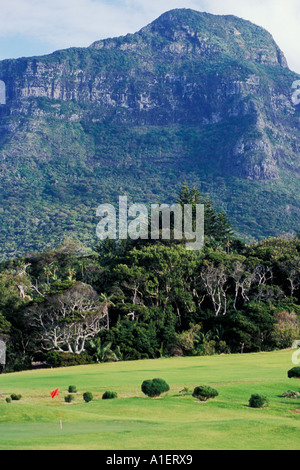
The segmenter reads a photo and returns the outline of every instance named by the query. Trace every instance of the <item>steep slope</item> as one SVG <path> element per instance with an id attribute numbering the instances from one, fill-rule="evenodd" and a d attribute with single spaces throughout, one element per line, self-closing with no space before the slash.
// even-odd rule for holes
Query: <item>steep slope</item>
<path id="1" fill-rule="evenodd" d="M 95 241 L 96 207 L 103 202 L 117 203 L 117 195 L 127 194 L 133 202 L 171 202 L 183 181 L 197 184 L 204 193 L 209 192 L 218 206 L 226 210 L 238 235 L 247 240 L 293 232 L 299 228 L 300 202 L 299 182 L 300 168 L 300 106 L 292 100 L 293 84 L 300 76 L 289 70 L 284 56 L 269 33 L 256 25 L 233 16 L 217 16 L 179 8 L 166 13 L 135 34 L 95 42 L 89 48 L 72 48 L 41 57 L 0 61 L 0 79 L 4 83 L 0 97 L 0 172 L 1 257 L 9 256 L 52 246 L 66 236 L 75 236 L 88 244 Z"/>

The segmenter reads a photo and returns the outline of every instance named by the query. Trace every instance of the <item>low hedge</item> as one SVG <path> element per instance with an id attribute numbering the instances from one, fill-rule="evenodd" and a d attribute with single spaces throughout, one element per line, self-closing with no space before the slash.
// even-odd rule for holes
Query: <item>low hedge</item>
<path id="1" fill-rule="evenodd" d="M 217 395 L 218 397 L 218 391 L 215 389 L 211 387 L 206 385 L 201 385 L 203 386 L 199 386 L 195 387 L 194 391 L 192 396 L 200 400 L 201 401 L 207 401 L 208 399 L 215 398 Z"/>
<path id="2" fill-rule="evenodd" d="M 117 393 L 112 391 L 107 391 L 102 395 L 102 399 L 112 399 L 117 398 Z"/>

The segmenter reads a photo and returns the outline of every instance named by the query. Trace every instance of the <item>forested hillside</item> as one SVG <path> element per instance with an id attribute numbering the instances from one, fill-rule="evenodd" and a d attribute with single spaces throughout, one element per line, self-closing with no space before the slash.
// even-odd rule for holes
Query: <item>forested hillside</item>
<path id="1" fill-rule="evenodd" d="M 130 201 L 139 203 L 172 202 L 184 181 L 199 187 L 204 194 L 210 194 L 219 209 L 223 209 L 229 216 L 236 236 L 248 242 L 272 236 L 294 236 L 299 228 L 300 207 L 299 190 L 299 105 L 293 101 L 294 85 L 300 76 L 289 69 L 283 53 L 267 30 L 234 16 L 218 16 L 182 8 L 167 12 L 134 34 L 94 42 L 90 47 L 61 50 L 46 56 L 0 61 L 0 78 L 5 99 L 0 106 L 0 259 L 13 258 L 34 251 L 43 251 L 57 247 L 67 237 L 79 239 L 84 245 L 92 246 L 96 241 L 96 208 L 104 202 L 115 204 L 119 195 L 127 195 Z"/>

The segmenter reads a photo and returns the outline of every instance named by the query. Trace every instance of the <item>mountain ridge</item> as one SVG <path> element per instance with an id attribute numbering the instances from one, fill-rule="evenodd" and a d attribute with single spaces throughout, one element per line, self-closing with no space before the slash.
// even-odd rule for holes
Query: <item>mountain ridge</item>
<path id="1" fill-rule="evenodd" d="M 225 30 L 230 28 L 236 37 L 243 35 L 235 26 L 248 26 L 253 36 L 259 32 L 264 38 L 264 40 L 268 40 L 276 50 L 276 58 L 272 58 L 271 63 L 275 64 L 276 60 L 282 67 L 289 68 L 285 56 L 276 43 L 272 35 L 265 29 L 247 20 L 245 20 L 233 15 L 215 15 L 205 12 L 200 12 L 190 9 L 173 9 L 162 14 L 158 18 L 135 33 L 122 36 L 122 39 L 130 38 L 131 40 L 136 36 L 154 32 L 166 37 L 166 38 L 174 41 L 183 39 L 179 32 L 188 33 L 190 36 L 190 40 L 197 41 L 201 44 L 201 34 L 207 33 L 211 32 L 212 24 L 214 25 L 213 36 L 224 38 Z M 109 38 L 104 40 L 96 41 L 88 47 L 101 47 L 105 42 L 109 43 L 117 38 Z M 209 25 L 206 24 L 205 18 L 209 18 Z M 243 47 L 239 38 L 238 42 L 241 47 Z M 203 37 L 206 41 L 211 38 Z M 191 23 L 191 17 L 195 20 Z M 194 29 L 190 30 L 191 24 Z M 249 46 L 249 37 L 248 39 L 248 48 Z"/>
<path id="2" fill-rule="evenodd" d="M 1 241 L 0 256 L 10 256 L 55 245 L 65 236 L 79 237 L 83 242 L 93 243 L 95 239 L 97 204 L 111 202 L 124 193 L 137 202 L 172 201 L 181 183 L 186 180 L 211 195 L 217 206 L 227 212 L 237 235 L 247 240 L 295 233 L 299 227 L 300 203 L 299 196 L 300 108 L 292 102 L 292 85 L 300 76 L 288 69 L 284 55 L 268 32 L 250 22 L 231 15 L 219 16 L 187 9 L 178 9 L 167 12 L 134 34 L 97 41 L 86 48 L 68 48 L 45 56 L 0 61 L 0 78 L 6 85 L 6 103 L 0 106 L 0 180 L 2 195 L 0 201 Z"/>

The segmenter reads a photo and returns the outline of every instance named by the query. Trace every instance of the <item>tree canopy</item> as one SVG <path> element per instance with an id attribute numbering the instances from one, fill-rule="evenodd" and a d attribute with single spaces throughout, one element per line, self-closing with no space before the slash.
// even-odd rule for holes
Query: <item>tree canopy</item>
<path id="1" fill-rule="evenodd" d="M 300 239 L 272 238 L 246 245 L 233 237 L 227 217 L 216 210 L 211 202 L 205 197 L 205 216 L 207 221 L 204 246 L 201 250 L 187 251 L 183 242 L 176 240 L 107 240 L 98 245 L 94 253 L 71 240 L 56 249 L 4 262 L 0 266 L 0 336 L 7 344 L 8 370 L 28 368 L 33 361 L 57 361 L 57 354 L 67 361 L 76 356 L 88 361 L 118 360 L 152 358 L 164 356 L 246 352 L 288 347 L 300 335 Z M 177 203 L 202 204 L 204 200 L 198 190 L 185 185 L 179 193 Z"/>

